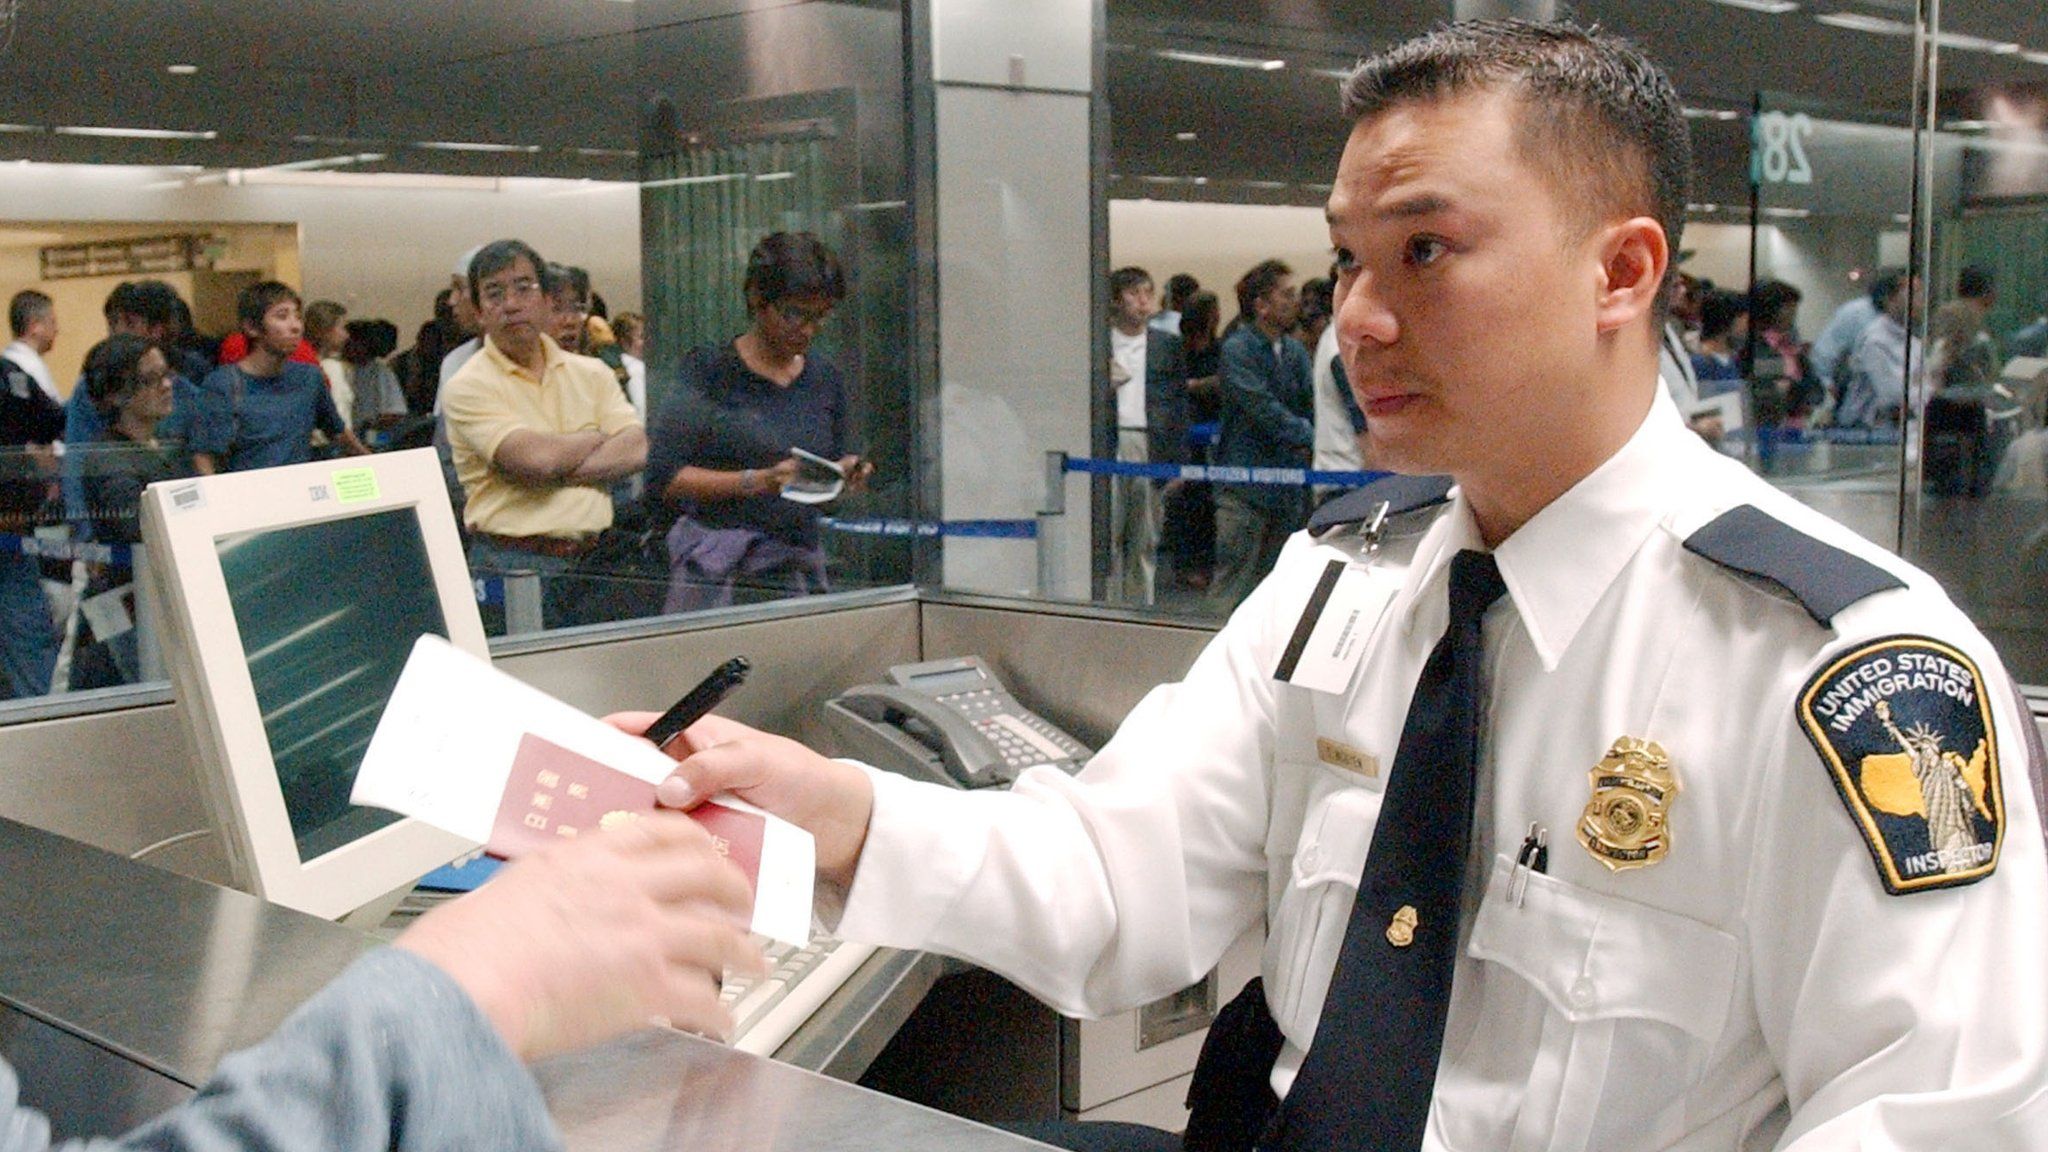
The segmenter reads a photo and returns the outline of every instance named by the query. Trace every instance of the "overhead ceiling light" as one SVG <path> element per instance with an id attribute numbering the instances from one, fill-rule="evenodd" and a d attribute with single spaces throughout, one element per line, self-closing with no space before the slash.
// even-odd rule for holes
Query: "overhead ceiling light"
<path id="1" fill-rule="evenodd" d="M 1314 68 L 1310 70 L 1314 74 L 1342 81 L 1348 81 L 1355 73 L 1355 69 L 1348 69 Z"/>
<path id="2" fill-rule="evenodd" d="M 308 171 L 339 168 L 361 163 L 371 163 L 385 159 L 386 155 L 382 153 L 365 152 L 281 163 L 264 167 L 261 171 Z"/>
<path id="3" fill-rule="evenodd" d="M 425 149 L 441 151 L 493 153 L 537 153 L 542 150 L 540 146 L 479 142 L 443 141 L 417 141 L 414 146 Z"/>
<path id="4" fill-rule="evenodd" d="M 1797 219 L 1810 217 L 1813 213 L 1810 208 L 1766 207 L 1762 210 L 1762 214 L 1768 217 Z"/>
<path id="5" fill-rule="evenodd" d="M 797 174 L 792 171 L 779 171 L 756 175 L 752 178 L 757 182 L 767 182 L 794 179 Z"/>
<path id="6" fill-rule="evenodd" d="M 576 155 L 597 158 L 611 158 L 638 159 L 639 153 L 633 150 L 625 149 L 582 147 L 577 147 L 569 150 Z"/>
<path id="7" fill-rule="evenodd" d="M 1174 133 L 1174 140 L 1184 142 L 1191 142 L 1198 139 L 1198 133 L 1191 131 L 1183 131 Z"/>
<path id="8" fill-rule="evenodd" d="M 1793 0 L 1712 0 L 1712 2 L 1726 6 L 1745 10 L 1775 15 L 1782 14 L 1797 10 L 1800 5 Z"/>
<path id="9" fill-rule="evenodd" d="M 166 66 L 166 70 L 169 74 L 181 76 L 188 76 L 196 74 L 199 70 L 197 65 L 186 63 L 173 63 Z"/>
<path id="10" fill-rule="evenodd" d="M 495 177 L 448 175 L 425 173 L 356 173 L 336 171 L 282 171 L 274 169 L 231 170 L 229 184 L 419 191 L 504 191 L 503 181 Z"/>
<path id="11" fill-rule="evenodd" d="M 1833 27 L 1885 36 L 1912 36 L 1915 31 L 1914 24 L 1851 12 L 1818 13 L 1814 18 L 1817 22 Z"/>
<path id="12" fill-rule="evenodd" d="M 1943 123 L 1940 127 L 1944 130 L 1958 132 L 1980 132 L 1989 131 L 1997 127 L 1996 123 L 1988 120 L 1974 119 L 1959 119 Z"/>
<path id="13" fill-rule="evenodd" d="M 1718 121 L 1734 121 L 1742 118 L 1743 112 L 1729 109 L 1710 109 L 1690 107 L 1686 107 L 1681 110 L 1687 119 L 1710 119 Z"/>
<path id="14" fill-rule="evenodd" d="M 215 131 L 190 131 L 153 128 L 135 128 L 92 126 L 58 126 L 51 130 L 62 135 L 159 140 L 215 140 L 219 134 Z"/>
<path id="15" fill-rule="evenodd" d="M 37 133 L 45 130 L 42 126 L 6 123 L 0 125 L 0 133 Z"/>
<path id="16" fill-rule="evenodd" d="M 1159 58 L 1191 63 L 1248 70 L 1276 71 L 1287 67 L 1284 59 L 1267 59 L 1167 49 L 1155 51 L 1154 55 Z"/>
<path id="17" fill-rule="evenodd" d="M 2022 46 L 2016 42 L 1994 41 L 1979 37 L 1957 33 L 1941 33 L 1936 38 L 1936 42 L 1942 46 L 1959 50 L 1982 52 L 1997 55 L 2011 55 L 2022 52 Z"/>
<path id="18" fill-rule="evenodd" d="M 733 181 L 746 180 L 745 174 L 729 173 L 679 177 L 643 182 L 638 186 L 645 189 L 686 186 Z"/>

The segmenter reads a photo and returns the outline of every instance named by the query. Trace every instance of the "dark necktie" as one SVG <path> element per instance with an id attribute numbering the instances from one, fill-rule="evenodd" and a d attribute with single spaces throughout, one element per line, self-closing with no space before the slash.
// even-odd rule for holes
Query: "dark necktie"
<path id="1" fill-rule="evenodd" d="M 1263 1147 L 1283 1152 L 1335 1149 L 1405 1152 L 1421 1147 L 1437 1071 L 1457 949 L 1461 894 L 1471 830 L 1481 694 L 1481 618 L 1506 589 L 1492 555 L 1466 550 L 1451 560 L 1448 627 L 1420 673 L 1407 714 L 1356 900 L 1311 1049 Z"/>

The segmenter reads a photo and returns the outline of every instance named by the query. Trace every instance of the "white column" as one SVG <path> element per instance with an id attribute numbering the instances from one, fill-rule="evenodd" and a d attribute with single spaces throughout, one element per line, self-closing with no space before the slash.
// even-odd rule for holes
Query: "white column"
<path id="1" fill-rule="evenodd" d="M 1044 498 L 1044 453 L 1050 448 L 1085 457 L 1090 448 L 1090 398 L 1101 325 L 1095 306 L 1091 119 L 1099 88 L 1095 73 L 1101 0 L 928 0 L 934 143 L 941 506 L 945 519 L 1031 520 Z M 948 587 L 1003 592 L 1031 591 L 1039 582 L 1036 551 L 1028 540 L 948 539 L 943 546 L 942 578 Z M 1084 599 L 1088 592 L 1088 508 L 1086 480 L 1074 477 L 1068 515 L 1057 520 L 1059 566 L 1054 593 Z"/>

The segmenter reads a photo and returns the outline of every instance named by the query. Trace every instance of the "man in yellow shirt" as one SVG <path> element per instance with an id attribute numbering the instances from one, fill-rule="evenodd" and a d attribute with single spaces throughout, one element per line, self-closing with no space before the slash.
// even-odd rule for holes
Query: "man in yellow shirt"
<path id="1" fill-rule="evenodd" d="M 603 362 L 564 351 L 547 332 L 553 324 L 544 261 L 529 245 L 515 239 L 486 244 L 470 262 L 469 287 L 485 330 L 484 348 L 448 382 L 442 403 L 455 465 L 466 495 L 464 520 L 471 536 L 470 563 L 478 571 L 534 570 L 546 577 L 566 572 L 612 521 L 611 484 L 642 469 L 648 446 L 642 423 Z"/>

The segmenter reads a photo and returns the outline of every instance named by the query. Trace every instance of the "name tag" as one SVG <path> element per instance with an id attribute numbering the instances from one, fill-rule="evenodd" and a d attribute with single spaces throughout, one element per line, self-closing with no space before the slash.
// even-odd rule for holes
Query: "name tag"
<path id="1" fill-rule="evenodd" d="M 1396 592 L 1399 579 L 1391 572 L 1331 559 L 1309 601 L 1273 676 L 1279 680 L 1328 694 L 1346 692 L 1372 634 Z"/>

